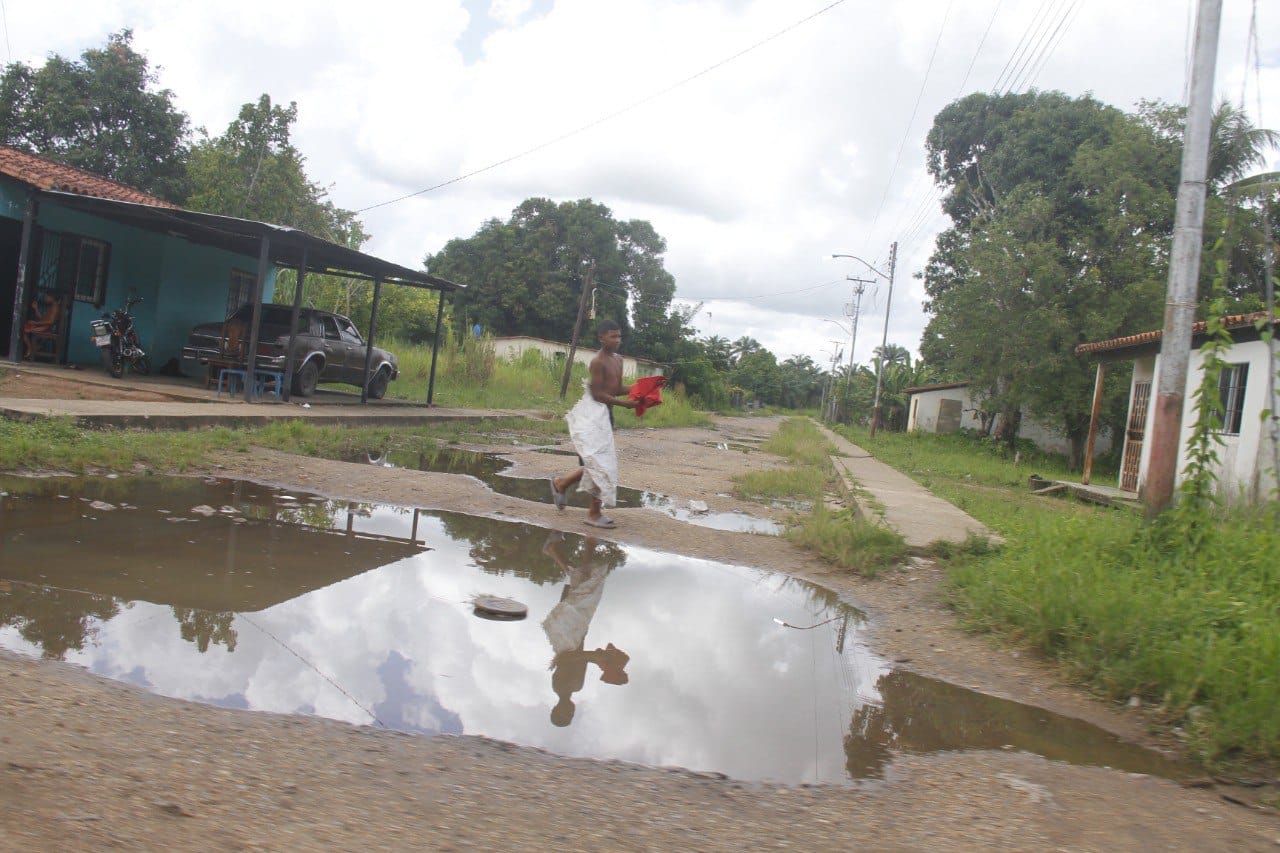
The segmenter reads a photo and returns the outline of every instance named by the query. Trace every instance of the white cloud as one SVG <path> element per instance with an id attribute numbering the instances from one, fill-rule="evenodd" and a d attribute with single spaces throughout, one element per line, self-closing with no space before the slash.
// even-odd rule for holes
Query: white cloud
<path id="1" fill-rule="evenodd" d="M 668 241 L 667 263 L 682 295 L 734 300 L 710 304 L 716 332 L 732 339 L 751 333 L 781 357 L 800 351 L 822 361 L 824 318 L 839 319 L 850 292 L 842 285 L 761 299 L 856 273 L 819 260 L 837 250 L 884 264 L 892 240 L 902 248 L 889 339 L 914 348 L 924 325 L 917 274 L 942 223 L 923 172 L 923 139 L 937 110 L 958 95 L 995 84 L 1043 3 L 1013 2 L 990 0 L 875 4 L 850 1 L 679 87 L 547 147 L 443 189 L 367 213 L 373 253 L 412 267 L 453 237 L 468 236 L 487 218 L 505 218 L 525 197 L 594 198 L 623 218 L 647 218 Z M 109 0 L 93 4 L 50 0 L 7 4 L 12 57 L 32 61 L 52 51 L 71 56 L 128 26 L 195 123 L 220 133 L 243 103 L 263 93 L 300 104 L 295 141 L 308 158 L 310 172 L 342 207 L 361 208 L 428 187 L 520 154 L 644 100 L 789 26 L 824 5 L 672 0 L 483 0 L 346 4 L 275 0 L 194 4 Z M 1068 29 L 1041 66 L 1027 66 L 1018 79 L 1128 108 L 1141 98 L 1182 99 L 1188 4 L 1137 0 L 1121 4 L 1080 3 Z M 1235 100 L 1243 90 L 1250 2 L 1225 0 L 1217 91 Z M 1274 125 L 1280 115 L 1280 6 L 1259 3 L 1258 24 L 1263 53 L 1262 120 Z M 865 361 L 880 337 L 860 333 L 856 358 Z M 1245 106 L 1256 113 L 1256 87 L 1249 79 Z"/>

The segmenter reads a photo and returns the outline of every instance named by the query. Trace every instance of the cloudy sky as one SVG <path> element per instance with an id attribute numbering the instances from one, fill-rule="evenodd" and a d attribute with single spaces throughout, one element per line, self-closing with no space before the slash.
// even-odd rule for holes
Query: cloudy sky
<path id="1" fill-rule="evenodd" d="M 487 218 L 505 218 L 525 197 L 594 198 L 620 219 L 648 219 L 668 242 L 666 265 L 677 280 L 677 298 L 704 303 L 695 323 L 703 334 L 755 337 L 781 358 L 801 353 L 828 364 L 838 345 L 848 354 L 850 274 L 876 280 L 863 297 L 855 360 L 866 361 L 884 333 L 886 282 L 856 260 L 830 260 L 831 253 L 854 254 L 885 272 L 891 242 L 900 244 L 888 339 L 916 350 L 924 323 L 920 272 L 943 221 L 923 166 L 923 139 L 937 110 L 972 91 L 1054 89 L 1130 108 L 1141 98 L 1184 101 L 1192 0 L 917 0 L 889 3 L 861 0 L 500 0 L 334 3 L 323 0 L 222 0 L 216 4 L 133 0 L 9 0 L 3 3 L 6 58 L 39 63 L 51 52 L 73 57 L 126 26 L 195 125 L 220 133 L 242 105 L 263 93 L 300 106 L 294 141 L 308 158 L 309 174 L 344 208 L 364 209 L 373 254 L 413 267 L 451 238 L 471 235 Z M 1249 0 L 1224 0 L 1217 78 L 1218 95 L 1243 104 L 1258 124 L 1280 127 L 1280 3 L 1256 3 L 1260 79 L 1247 48 L 1253 5 Z M 390 204 L 382 204 L 433 186 L 439 188 Z"/>

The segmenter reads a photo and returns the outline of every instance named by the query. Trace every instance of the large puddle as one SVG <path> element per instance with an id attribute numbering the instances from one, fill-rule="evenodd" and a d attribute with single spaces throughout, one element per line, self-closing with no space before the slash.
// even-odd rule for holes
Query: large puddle
<path id="1" fill-rule="evenodd" d="M 720 772 L 739 779 L 790 782 L 842 782 L 883 776 L 895 754 L 994 748 L 1026 750 L 1054 759 L 1167 775 L 1177 770 L 1158 754 L 1122 742 L 1092 726 L 895 669 L 863 644 L 861 614 L 821 588 L 779 575 L 466 515 L 335 501 L 241 482 L 188 479 L 0 479 L 0 646 L 19 653 L 61 659 L 162 694 L 237 708 L 315 715 L 415 732 L 483 735 L 565 754 Z M 471 603 L 476 595 L 500 595 L 528 605 L 528 618 L 514 623 L 477 618 Z"/>
<path id="2" fill-rule="evenodd" d="M 514 463 L 503 455 L 442 447 L 415 452 L 395 450 L 362 453 L 356 461 L 383 466 L 470 476 L 478 480 L 497 493 L 535 502 L 552 503 L 546 478 L 518 477 L 505 473 Z M 777 522 L 740 513 L 710 511 L 704 502 L 679 501 L 664 495 L 620 486 L 617 495 L 617 505 L 625 507 L 643 507 L 657 511 L 684 522 L 725 531 L 777 535 L 783 530 Z M 589 502 L 588 496 L 571 488 L 568 495 L 570 505 L 585 508 Z M 563 474 L 576 468 L 576 455 L 560 451 L 568 460 Z"/>

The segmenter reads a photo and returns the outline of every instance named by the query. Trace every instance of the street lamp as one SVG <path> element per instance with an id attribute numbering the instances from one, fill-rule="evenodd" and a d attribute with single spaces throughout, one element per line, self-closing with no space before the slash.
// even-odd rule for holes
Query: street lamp
<path id="1" fill-rule="evenodd" d="M 889 272 L 886 274 L 862 258 L 851 254 L 833 253 L 831 258 L 847 258 L 859 261 L 874 273 L 888 280 L 888 291 L 886 301 L 885 321 L 881 347 L 877 356 L 877 379 L 874 398 L 870 434 L 873 438 L 877 430 L 880 416 L 880 405 L 884 366 L 884 356 L 887 345 L 887 336 L 890 314 L 890 306 L 894 281 L 898 243 L 895 241 L 891 246 L 889 265 Z"/>

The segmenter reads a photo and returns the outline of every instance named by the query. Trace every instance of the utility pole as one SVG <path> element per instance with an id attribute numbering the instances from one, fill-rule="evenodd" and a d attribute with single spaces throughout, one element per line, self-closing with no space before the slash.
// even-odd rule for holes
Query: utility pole
<path id="1" fill-rule="evenodd" d="M 842 354 L 839 341 L 829 341 L 833 346 L 830 371 L 823 387 L 823 394 L 820 409 L 823 420 L 830 420 L 830 403 L 834 397 L 834 370 L 836 365 L 840 360 Z"/>
<path id="2" fill-rule="evenodd" d="M 1172 500 L 1177 471 L 1181 429 L 1199 273 L 1215 69 L 1222 0 L 1199 0 L 1195 36 L 1195 45 L 1174 230 L 1152 431 L 1151 450 L 1145 492 L 1145 515 L 1150 519 L 1165 509 Z"/>
<path id="3" fill-rule="evenodd" d="M 560 391 L 560 400 L 565 398 L 578 343 L 581 327 L 586 309 L 588 293 L 592 291 L 592 282 L 595 264 L 593 259 L 588 265 L 584 279 L 576 318 L 572 334 Z"/>
<path id="4" fill-rule="evenodd" d="M 860 314 L 860 302 L 865 290 L 865 285 L 874 283 L 874 280 L 869 280 L 846 276 L 847 280 L 856 283 L 853 293 L 854 297 L 853 310 L 851 314 L 846 311 L 846 316 L 851 320 L 851 335 L 848 364 L 848 370 L 845 381 L 845 396 L 848 396 L 854 362 L 854 351 L 856 344 L 857 327 Z"/>
<path id="5" fill-rule="evenodd" d="M 878 358 L 877 380 L 874 397 L 872 417 L 869 436 L 874 437 L 879 424 L 881 408 L 880 403 L 884 369 L 884 358 L 887 345 L 887 335 L 890 317 L 890 309 L 896 264 L 898 244 L 895 240 L 891 246 L 889 265 L 888 284 L 888 290 L 886 301 L 884 330 L 882 338 L 882 345 L 879 351 Z"/>

